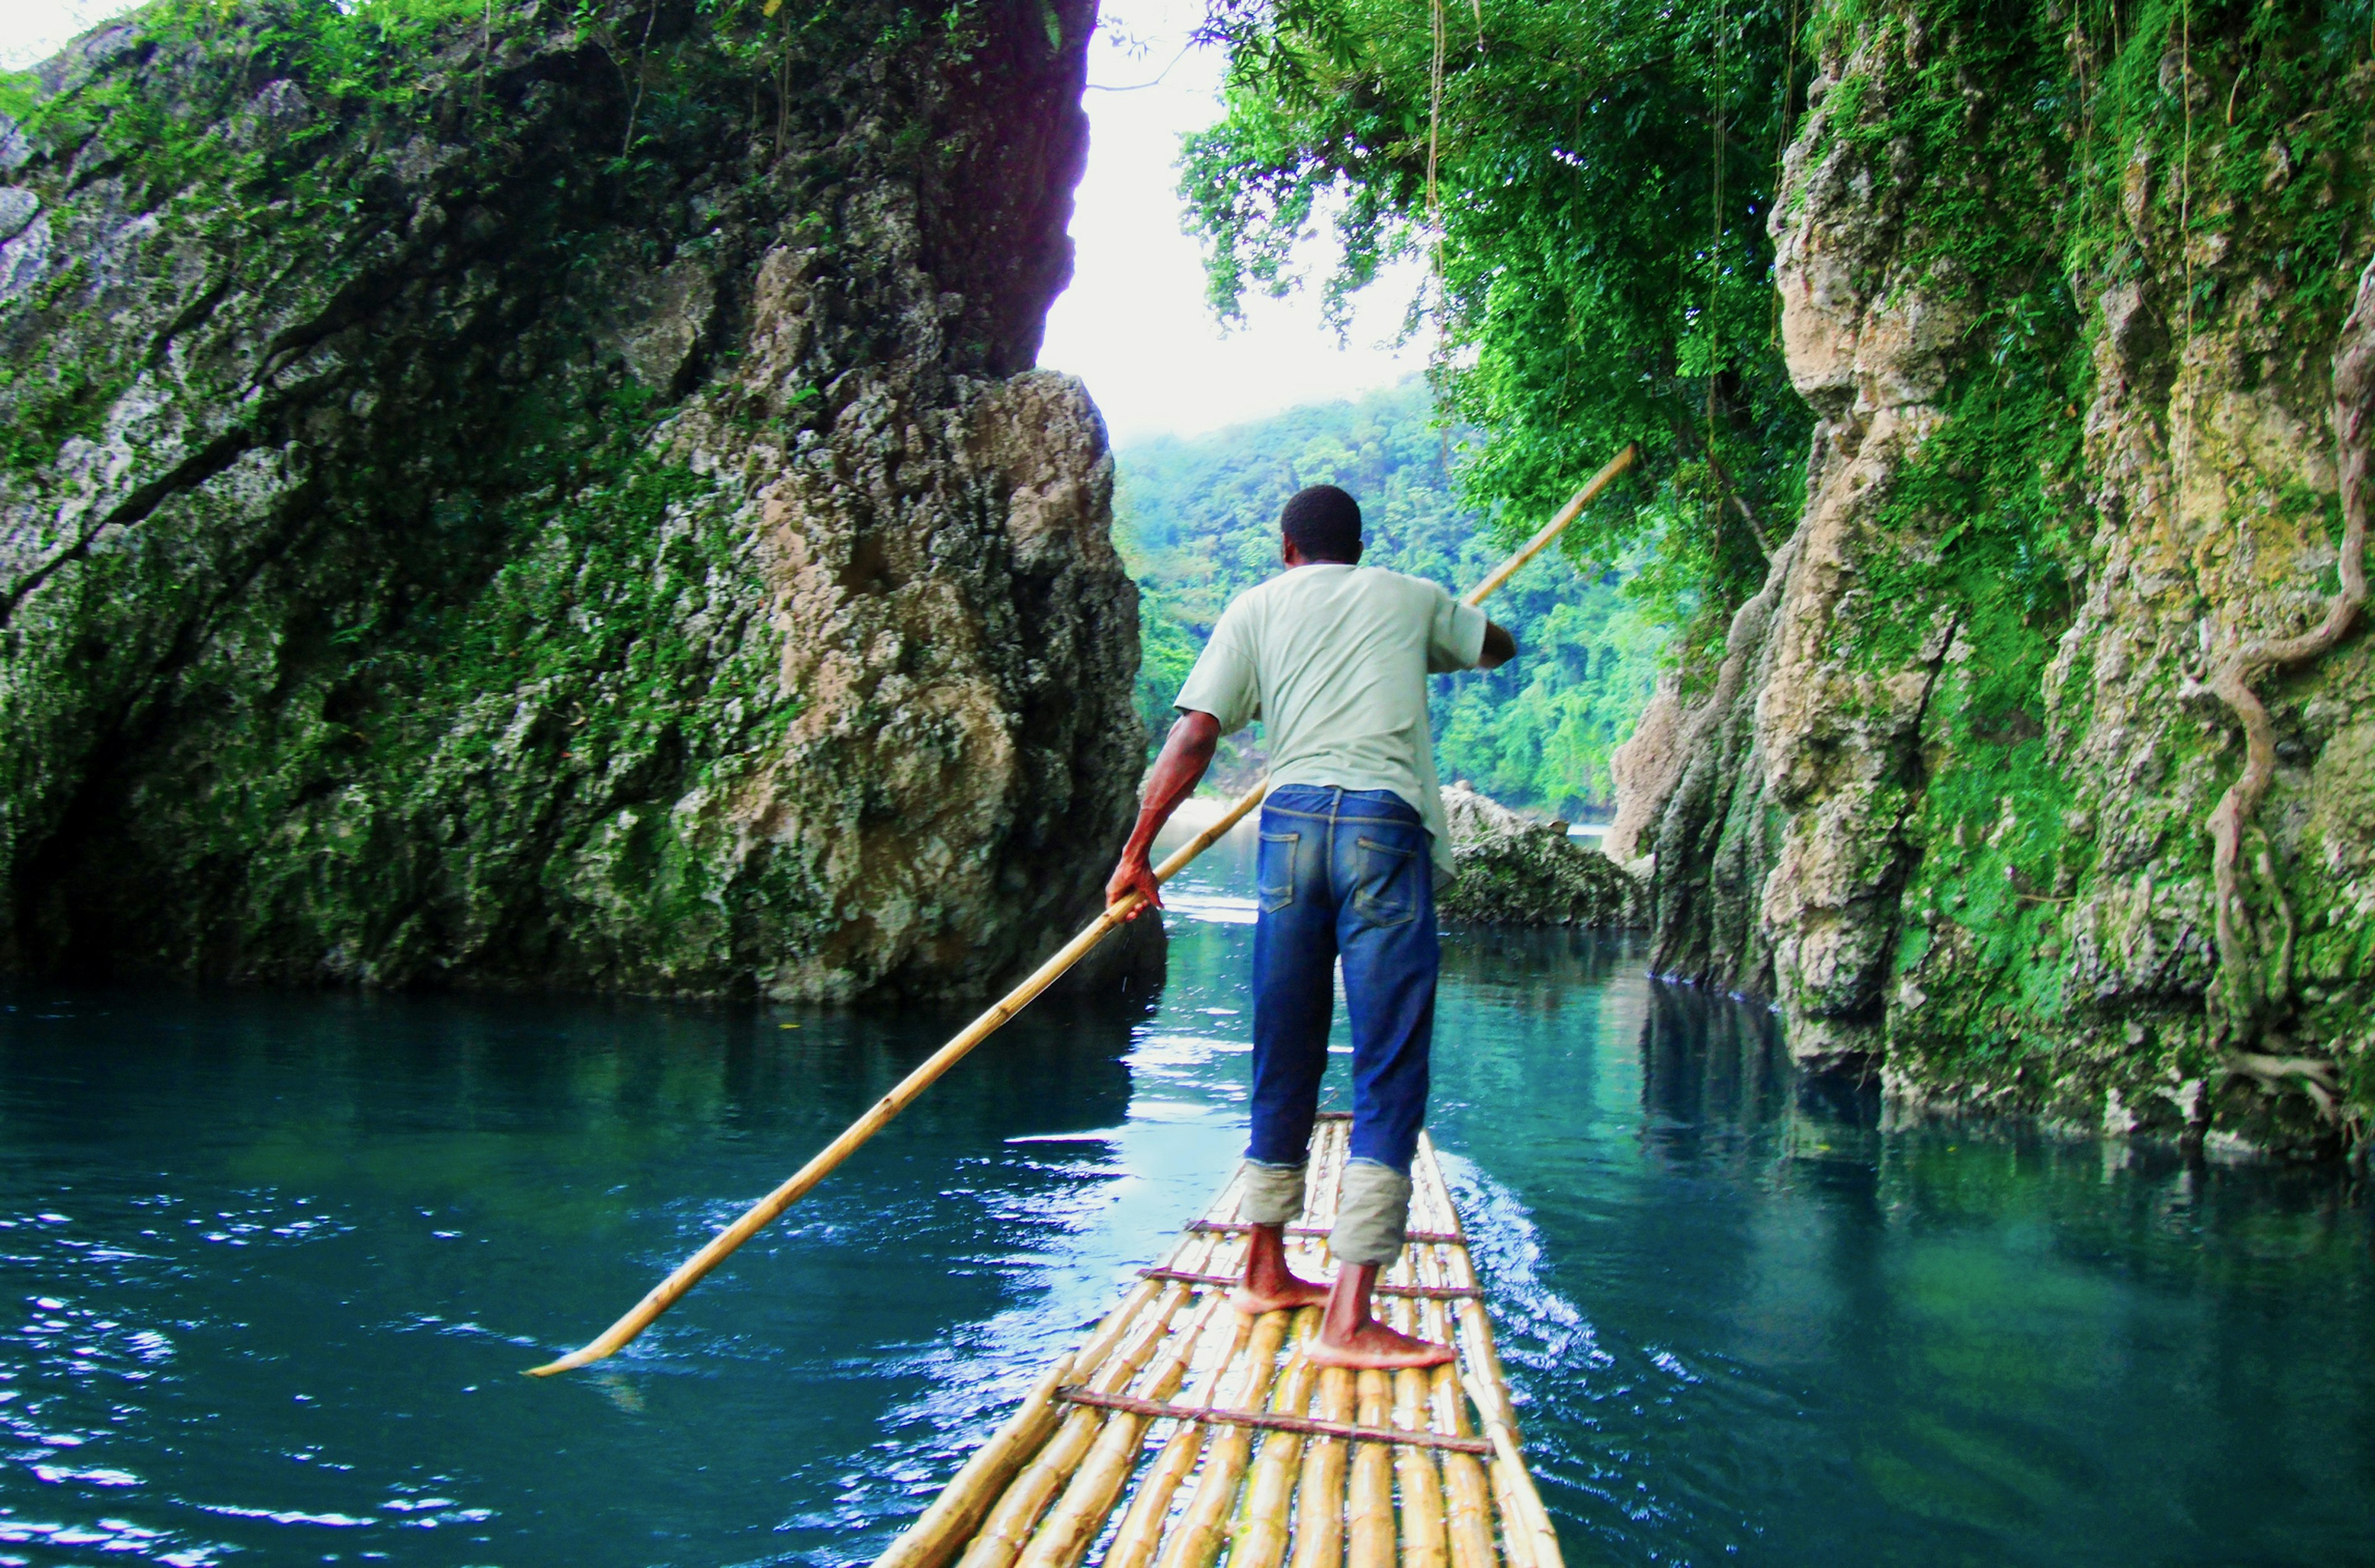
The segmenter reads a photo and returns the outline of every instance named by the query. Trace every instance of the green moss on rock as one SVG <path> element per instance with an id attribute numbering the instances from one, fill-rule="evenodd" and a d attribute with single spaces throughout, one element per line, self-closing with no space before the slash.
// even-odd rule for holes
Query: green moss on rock
<path id="1" fill-rule="evenodd" d="M 19 100 L 21 156 L 6 175 L 37 209 L 0 255 L 0 414 L 11 434 L 0 492 L 0 963 L 20 971 L 148 972 L 246 980 L 585 985 L 685 995 L 975 989 L 1032 952 L 1096 893 L 1080 846 L 1120 834 L 1137 770 L 1128 715 L 1136 601 L 1106 536 L 1111 463 L 1079 387 L 1029 370 L 1046 307 L 1069 267 L 1064 224 L 1084 132 L 1077 108 L 1087 11 L 1061 6 L 1056 44 L 1037 6 L 831 5 L 764 23 L 754 9 L 675 0 L 640 6 L 162 0 L 45 64 Z"/>
<path id="2" fill-rule="evenodd" d="M 1622 926 L 1638 924 L 1642 890 L 1638 881 L 1594 847 L 1576 843 L 1564 822 L 1531 821 L 1461 784 L 1444 790 L 1446 812 L 1452 831 L 1455 875 L 1437 890 L 1437 908 L 1443 915 L 1491 925 Z"/>
<path id="3" fill-rule="evenodd" d="M 1774 217 L 1784 341 L 1794 382 L 1819 411 L 1806 518 L 1726 649 L 1738 679 L 1660 718 L 1664 753 L 1637 792 L 1654 805 L 1660 967 L 1777 997 L 1803 1061 L 1882 1075 L 1902 1102 L 2286 1149 L 2334 1148 L 2375 1105 L 2368 983 L 2369 817 L 2353 810 L 2348 750 L 2375 698 L 2364 634 L 2263 692 L 2277 720 L 2279 772 L 2246 853 L 2263 953 L 2291 952 L 2296 984 L 2244 1048 L 2332 1075 L 2335 1102 L 2247 1067 L 2212 1026 L 2216 955 L 2207 817 L 2243 760 L 2236 722 L 2206 682 L 2239 642 L 2299 631 L 2325 613 L 2339 533 L 2329 383 L 2336 335 L 2375 239 L 2375 76 L 2363 9 L 2158 5 L 2133 7 L 1898 0 L 1825 7 L 1814 24 L 1823 64 Z"/>

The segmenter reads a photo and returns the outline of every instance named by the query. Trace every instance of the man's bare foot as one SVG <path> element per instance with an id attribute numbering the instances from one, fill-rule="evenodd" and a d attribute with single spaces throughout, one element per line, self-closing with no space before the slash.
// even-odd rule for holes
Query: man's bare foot
<path id="1" fill-rule="evenodd" d="M 1448 1345 L 1408 1336 L 1377 1322 L 1372 1315 L 1372 1298 L 1378 1269 L 1376 1265 L 1345 1265 L 1329 1296 L 1326 1315 L 1318 1333 L 1306 1343 L 1304 1354 L 1317 1365 L 1368 1370 L 1418 1369 L 1450 1363 L 1457 1352 Z"/>
<path id="2" fill-rule="evenodd" d="M 1455 1362 L 1457 1353 L 1451 1346 L 1402 1334 L 1369 1319 L 1356 1326 L 1346 1338 L 1334 1338 L 1327 1327 L 1305 1344 L 1304 1353 L 1310 1362 L 1320 1366 L 1372 1370 L 1424 1369 Z"/>
<path id="3" fill-rule="evenodd" d="M 1307 1281 L 1292 1273 L 1285 1260 L 1282 1225 L 1255 1225 L 1250 1231 L 1244 1285 L 1232 1296 L 1232 1304 L 1240 1312 L 1252 1315 L 1281 1309 L 1324 1305 L 1329 1299 L 1329 1286 Z"/>

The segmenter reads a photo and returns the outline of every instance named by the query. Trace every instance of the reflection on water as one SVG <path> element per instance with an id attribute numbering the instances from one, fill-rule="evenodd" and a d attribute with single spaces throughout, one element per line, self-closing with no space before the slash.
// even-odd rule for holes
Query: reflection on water
<path id="1" fill-rule="evenodd" d="M 625 1355 L 583 1374 L 537 1383 L 518 1371 L 594 1332 L 746 1201 L 779 1180 L 963 1021 L 953 1014 L 693 1009 L 577 1002 L 9 992 L 0 998 L 0 1562 L 690 1564 L 863 1561 L 948 1477 L 963 1451 L 1226 1173 L 1243 1134 L 1249 860 L 1233 843 L 1172 890 L 1170 981 L 1155 1007 L 1044 1002 L 981 1051 Z M 2363 1527 L 2375 1510 L 2375 1276 L 2365 1209 L 2326 1173 L 2204 1167 L 2167 1156 L 1942 1128 L 1883 1131 L 1868 1102 L 1806 1093 L 1763 1011 L 1646 981 L 1625 937 L 1459 930 L 1447 942 L 1433 1120 L 1476 1235 L 1548 1492 L 1577 1562 L 2336 1562 L 2370 1560 Z"/>

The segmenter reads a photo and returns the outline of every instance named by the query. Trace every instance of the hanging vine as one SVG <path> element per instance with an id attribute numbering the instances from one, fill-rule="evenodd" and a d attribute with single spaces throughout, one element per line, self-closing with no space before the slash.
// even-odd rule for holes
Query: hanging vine
<path id="1" fill-rule="evenodd" d="M 2211 996 L 2215 1043 L 2228 1050 L 2230 1069 L 2266 1082 L 2300 1081 L 2329 1116 L 2334 1109 L 2332 1067 L 2310 1059 L 2268 1056 L 2252 1050 L 2285 1020 L 2292 1002 L 2292 958 L 2298 922 L 2254 818 L 2275 777 L 2275 729 L 2256 687 L 2263 679 L 2310 665 L 2338 645 L 2353 628 L 2365 603 L 2370 419 L 2375 417 L 2375 260 L 2370 260 L 2358 283 L 2354 306 L 2343 327 L 2334 360 L 2332 416 L 2345 524 L 2337 563 L 2338 587 L 2317 627 L 2294 638 L 2246 640 L 2228 655 L 2208 683 L 2242 726 L 2246 749 L 2244 770 L 2220 798 L 2205 824 L 2213 841 L 2218 975 Z M 2272 943 L 2264 921 L 2255 920 L 2244 886 L 2243 867 L 2246 834 L 2263 839 L 2251 867 L 2274 905 L 2272 918 L 2282 932 Z"/>

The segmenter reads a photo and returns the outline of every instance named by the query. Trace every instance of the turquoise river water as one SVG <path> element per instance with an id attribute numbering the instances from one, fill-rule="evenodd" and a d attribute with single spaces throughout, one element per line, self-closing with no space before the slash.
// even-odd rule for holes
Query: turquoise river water
<path id="1" fill-rule="evenodd" d="M 1176 890 L 1169 980 L 1154 1005 L 1060 1002 L 1026 1014 L 627 1352 L 600 1369 L 540 1382 L 519 1372 L 597 1331 L 744 1203 L 779 1180 L 963 1020 L 960 1016 L 479 999 L 10 989 L 0 1001 L 0 1563 L 721 1564 L 864 1562 L 923 1504 L 966 1449 L 1227 1174 L 1242 1138 L 1250 914 L 1243 859 L 1223 855 Z M 1794 1085 L 1764 1013 L 1650 981 L 1625 938 L 1451 931 L 1438 1030 L 1434 1127 L 1478 1243 L 1538 1466 L 1573 1564 L 2375 1563 L 2375 1267 L 2365 1200 L 2337 1172 L 2192 1164 L 2174 1155 L 1944 1126 L 1885 1132 L 1869 1102 Z"/>

